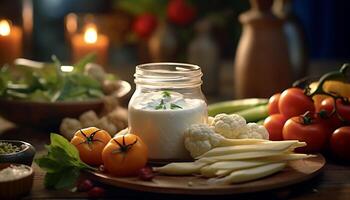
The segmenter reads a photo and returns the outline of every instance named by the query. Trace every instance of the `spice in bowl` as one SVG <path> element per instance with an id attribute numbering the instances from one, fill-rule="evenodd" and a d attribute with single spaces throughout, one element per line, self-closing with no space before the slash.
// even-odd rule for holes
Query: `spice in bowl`
<path id="1" fill-rule="evenodd" d="M 25 145 L 18 146 L 14 144 L 6 142 L 0 142 L 0 154 L 7 154 L 16 153 L 22 151 L 25 147 Z"/>
<path id="2" fill-rule="evenodd" d="M 30 175 L 31 171 L 30 170 L 27 166 L 23 165 L 11 165 L 1 170 L 0 171 L 0 182 L 10 181 L 23 178 L 29 175 Z"/>

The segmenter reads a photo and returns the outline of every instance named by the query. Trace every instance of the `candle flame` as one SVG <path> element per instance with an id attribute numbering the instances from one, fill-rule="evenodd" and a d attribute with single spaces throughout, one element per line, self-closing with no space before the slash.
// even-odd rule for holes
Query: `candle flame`
<path id="1" fill-rule="evenodd" d="M 92 25 L 91 25 L 87 26 L 87 27 L 84 34 L 84 41 L 87 43 L 95 43 L 97 40 L 97 31 L 96 26 Z"/>
<path id="2" fill-rule="evenodd" d="M 10 23 L 6 20 L 0 20 L 0 34 L 1 36 L 5 36 L 9 35 L 11 31 L 10 27 Z"/>

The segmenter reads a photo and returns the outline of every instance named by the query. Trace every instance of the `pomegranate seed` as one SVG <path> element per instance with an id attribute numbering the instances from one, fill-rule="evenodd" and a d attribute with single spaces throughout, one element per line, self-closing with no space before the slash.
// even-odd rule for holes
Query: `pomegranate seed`
<path id="1" fill-rule="evenodd" d="M 94 187 L 90 190 L 88 192 L 88 196 L 93 198 L 97 198 L 105 196 L 105 189 L 104 189 L 100 187 L 94 186 L 96 187 Z"/>
<path id="2" fill-rule="evenodd" d="M 79 192 L 85 192 L 91 190 L 93 188 L 93 184 L 90 180 L 86 179 L 87 180 L 82 181 L 78 184 L 77 189 Z"/>
<path id="3" fill-rule="evenodd" d="M 154 177 L 155 176 L 152 170 L 152 168 L 148 167 L 144 167 L 140 169 L 139 172 L 139 177 L 141 180 L 148 181 L 152 180 Z"/>

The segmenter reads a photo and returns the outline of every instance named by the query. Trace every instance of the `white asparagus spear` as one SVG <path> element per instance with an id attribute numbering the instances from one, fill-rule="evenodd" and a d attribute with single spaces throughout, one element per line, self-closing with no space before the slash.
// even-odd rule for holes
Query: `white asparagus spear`
<path id="1" fill-rule="evenodd" d="M 316 155 L 298 154 L 285 154 L 283 155 L 282 155 L 270 157 L 251 160 L 242 160 L 226 161 L 222 161 L 211 164 L 201 168 L 200 171 L 202 175 L 207 177 L 224 176 L 232 172 L 232 171 L 255 167 L 272 163 L 277 162 L 284 162 L 294 160 L 303 159 L 311 157 L 313 157 Z"/>
<path id="2" fill-rule="evenodd" d="M 284 154 L 284 152 L 276 151 L 261 151 L 257 152 L 252 151 L 254 152 L 246 152 L 231 154 L 223 155 L 219 156 L 205 157 L 198 160 L 195 162 L 214 163 L 220 161 L 241 160 L 243 160 L 256 158 L 269 157 L 273 156 L 282 155 Z"/>
<path id="3" fill-rule="evenodd" d="M 193 162 L 179 162 L 175 163 L 171 163 L 161 167 L 153 167 L 153 170 L 160 173 L 170 175 L 191 175 L 197 173 L 199 173 L 201 168 L 208 164 L 205 163 Z"/>
<path id="4" fill-rule="evenodd" d="M 306 142 L 299 142 L 296 140 L 288 140 L 284 141 L 272 141 L 255 144 L 247 145 L 242 145 L 223 147 L 218 147 L 211 150 L 198 157 L 197 158 L 197 159 L 205 157 L 217 156 L 229 154 L 230 154 L 253 151 L 284 151 L 290 148 L 294 149 L 298 147 L 306 146 Z"/>
<path id="5" fill-rule="evenodd" d="M 259 179 L 273 174 L 277 172 L 283 170 L 286 165 L 286 163 L 271 163 L 273 164 L 269 164 L 257 167 L 234 171 L 230 174 L 229 175 L 222 178 L 212 178 L 208 180 L 209 185 L 210 184 L 220 184 L 222 185 L 236 183 L 240 183 Z"/>

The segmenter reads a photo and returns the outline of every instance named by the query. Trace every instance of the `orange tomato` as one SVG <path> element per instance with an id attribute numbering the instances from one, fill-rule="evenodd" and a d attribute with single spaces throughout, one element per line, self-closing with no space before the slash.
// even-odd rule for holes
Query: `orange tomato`
<path id="1" fill-rule="evenodd" d="M 80 158 L 82 161 L 90 165 L 98 165 L 102 164 L 102 158 L 101 154 L 104 148 L 111 138 L 110 134 L 104 130 L 99 129 L 95 127 L 88 127 L 90 128 L 81 129 L 77 131 L 71 141 L 71 145 L 72 143 L 78 149 Z"/>
<path id="2" fill-rule="evenodd" d="M 147 163 L 148 151 L 147 147 L 141 139 L 137 136 L 133 134 L 121 134 L 116 136 L 107 144 L 103 150 L 102 154 L 102 158 L 105 169 L 110 173 L 115 176 L 129 176 L 136 175 L 140 169 L 144 167 Z"/>

